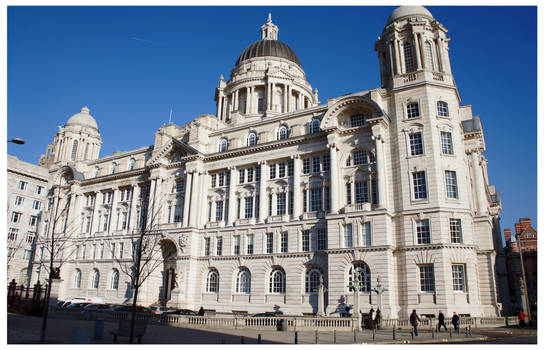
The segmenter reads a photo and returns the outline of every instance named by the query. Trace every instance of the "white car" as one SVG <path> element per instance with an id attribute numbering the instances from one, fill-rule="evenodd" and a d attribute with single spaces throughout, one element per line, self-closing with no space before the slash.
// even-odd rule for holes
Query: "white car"
<path id="1" fill-rule="evenodd" d="M 92 297 L 77 297 L 66 300 L 62 306 L 64 308 L 65 308 L 71 304 L 76 303 L 83 303 L 81 302 L 89 303 L 93 303 L 100 304 L 104 303 L 102 298 Z"/>

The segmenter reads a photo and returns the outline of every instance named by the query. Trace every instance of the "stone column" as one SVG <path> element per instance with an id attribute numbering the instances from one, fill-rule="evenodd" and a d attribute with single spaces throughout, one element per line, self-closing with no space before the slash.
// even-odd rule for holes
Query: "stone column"
<path id="1" fill-rule="evenodd" d="M 140 193 L 141 188 L 137 185 L 139 184 L 133 184 L 132 189 L 132 194 L 129 215 L 127 228 L 127 232 L 130 232 L 130 230 L 135 228 L 136 224 L 136 214 L 137 212 L 136 207 Z"/>
<path id="2" fill-rule="evenodd" d="M 272 216 L 276 215 L 277 213 L 277 194 L 275 190 L 273 190 L 271 191 L 272 201 L 272 209 L 271 207 Z"/>
<path id="3" fill-rule="evenodd" d="M 248 87 L 246 87 L 246 93 L 245 110 L 245 114 L 250 114 L 250 88 Z"/>
<path id="4" fill-rule="evenodd" d="M 268 168 L 266 162 L 264 160 L 259 163 L 260 165 L 260 172 L 259 197 L 259 215 L 258 222 L 263 223 L 268 214 L 267 209 L 268 200 L 267 196 L 266 185 L 267 181 L 266 181 L 268 174 Z"/>
<path id="5" fill-rule="evenodd" d="M 288 85 L 284 84 L 283 95 L 283 101 L 282 112 L 285 113 L 288 111 L 287 108 L 287 86 Z"/>
<path id="6" fill-rule="evenodd" d="M 420 43 L 418 39 L 418 33 L 413 33 L 414 49 L 416 58 L 417 70 L 420 70 L 422 66 L 421 59 Z"/>
<path id="7" fill-rule="evenodd" d="M 236 219 L 235 218 L 236 210 L 235 212 L 236 206 L 235 190 L 236 184 L 236 169 L 234 166 L 229 168 L 230 172 L 230 177 L 229 194 L 228 201 L 229 199 L 228 214 L 228 221 L 225 223 L 232 226 Z"/>
<path id="8" fill-rule="evenodd" d="M 438 52 L 438 57 L 439 71 L 441 72 L 445 72 L 444 57 L 442 40 L 440 37 L 436 40 L 437 44 Z"/>
<path id="9" fill-rule="evenodd" d="M 338 213 L 339 209 L 338 192 L 338 165 L 337 160 L 336 147 L 335 143 L 329 143 L 328 147 L 330 151 L 330 187 L 331 205 L 330 210 L 331 208 L 331 213 Z"/>
<path id="10" fill-rule="evenodd" d="M 199 201 L 200 219 L 199 227 L 203 227 L 207 221 L 207 215 L 206 217 L 208 206 L 207 196 L 209 184 L 209 177 L 206 171 L 201 173 L 200 180 L 200 186 Z"/>
<path id="11" fill-rule="evenodd" d="M 350 194 L 350 199 L 352 204 L 356 203 L 355 202 L 355 187 L 354 182 L 355 184 L 355 179 L 356 178 L 352 177 L 350 183 L 350 189 L 351 187 Z"/>
<path id="12" fill-rule="evenodd" d="M 119 196 L 119 189 L 118 187 L 114 187 L 113 189 L 112 187 L 112 200 L 110 208 L 111 208 L 109 221 L 110 221 L 108 225 L 108 230 L 110 234 L 114 231 L 116 230 L 117 216 L 117 203 Z M 114 219 L 114 215 L 116 216 Z"/>
<path id="13" fill-rule="evenodd" d="M 300 184 L 301 182 L 301 160 L 299 154 L 296 154 L 291 157 L 293 160 L 294 165 L 293 168 L 293 215 L 295 219 L 299 219 L 302 212 L 302 196 Z"/>
<path id="14" fill-rule="evenodd" d="M 474 174 L 476 195 L 477 195 L 477 209 L 478 215 L 485 215 L 487 210 L 487 198 L 485 190 L 485 184 L 482 171 L 479 160 L 480 156 L 478 151 L 474 150 L 472 153 L 472 165 Z"/>
<path id="15" fill-rule="evenodd" d="M 185 191 L 184 206 L 183 217 L 183 221 L 182 223 L 183 227 L 188 227 L 189 212 L 191 195 L 192 183 L 192 176 L 191 172 L 186 170 L 185 172 L 186 176 L 186 186 Z"/>
<path id="16" fill-rule="evenodd" d="M 400 59 L 400 54 L 399 43 L 397 39 L 395 37 L 394 41 L 395 59 L 396 67 L 396 71 L 398 75 L 402 74 L 404 73 L 402 67 Z"/>
<path id="17" fill-rule="evenodd" d="M 192 193 L 190 202 L 189 227 L 197 227 L 199 218 L 198 216 L 199 212 L 198 209 L 199 203 L 201 198 L 199 193 L 199 172 L 195 170 L 192 177 L 192 186 L 191 193 Z"/>
<path id="18" fill-rule="evenodd" d="M 388 49 L 389 58 L 390 64 L 390 69 L 391 75 L 395 75 L 398 74 L 396 70 L 395 62 L 394 57 L 394 49 L 392 41 L 389 41 L 387 45 Z"/>
<path id="19" fill-rule="evenodd" d="M 376 158 L 378 177 L 378 208 L 387 208 L 387 192 L 385 168 L 385 157 L 383 148 L 384 138 L 382 127 L 380 125 L 376 125 L 372 127 L 372 138 L 375 142 L 376 154 Z"/>
<path id="20" fill-rule="evenodd" d="M 271 111 L 271 84 L 269 81 L 266 85 L 266 98 L 267 100 L 266 105 L 266 111 Z"/>
<path id="21" fill-rule="evenodd" d="M 219 120 L 222 120 L 223 114 L 222 116 L 223 104 L 223 95 L 221 90 L 218 95 L 217 110 L 216 115 Z"/>
<path id="22" fill-rule="evenodd" d="M 273 111 L 274 105 L 274 100 L 275 88 L 276 84 L 275 83 L 271 83 L 271 87 L 270 102 L 271 108 L 269 109 Z"/>
<path id="23" fill-rule="evenodd" d="M 324 314 L 324 286 L 323 277 L 321 274 L 320 279 L 318 294 L 318 307 L 317 316 L 323 316 Z"/>
<path id="24" fill-rule="evenodd" d="M 248 114 L 255 113 L 257 112 L 255 111 L 254 113 L 254 109 L 256 109 L 254 106 L 256 105 L 257 99 L 254 99 L 255 92 L 255 88 L 253 85 L 250 89 L 250 96 L 249 109 Z"/>
<path id="25" fill-rule="evenodd" d="M 94 202 L 92 220 L 90 231 L 91 235 L 92 234 L 98 231 L 98 222 L 99 218 L 98 207 L 99 209 L 98 203 L 99 199 L 100 191 L 95 191 L 94 194 L 95 198 Z"/>

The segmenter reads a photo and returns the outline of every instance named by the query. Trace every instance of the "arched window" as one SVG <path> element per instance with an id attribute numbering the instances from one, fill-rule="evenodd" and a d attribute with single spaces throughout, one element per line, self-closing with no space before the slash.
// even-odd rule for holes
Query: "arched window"
<path id="1" fill-rule="evenodd" d="M 119 273 L 117 269 L 113 269 L 110 282 L 110 289 L 114 290 L 118 290 L 119 280 Z"/>
<path id="2" fill-rule="evenodd" d="M 228 149 L 228 140 L 226 138 L 222 138 L 219 142 L 219 152 L 226 152 Z"/>
<path id="3" fill-rule="evenodd" d="M 240 269 L 237 275 L 236 282 L 236 293 L 240 293 L 249 294 L 251 293 L 251 276 L 250 272 L 247 268 L 243 268 L 241 269 Z"/>
<path id="4" fill-rule="evenodd" d="M 74 140 L 73 142 L 73 146 L 71 155 L 71 159 L 73 162 L 76 158 L 77 151 L 78 145 L 78 140 Z"/>
<path id="5" fill-rule="evenodd" d="M 432 46 L 430 42 L 428 41 L 426 41 L 424 45 L 425 62 L 426 68 L 433 70 L 434 70 L 434 64 L 432 52 Z"/>
<path id="6" fill-rule="evenodd" d="M 134 169 L 135 161 L 134 157 L 133 159 L 132 157 L 129 161 L 127 169 L 129 171 Z"/>
<path id="7" fill-rule="evenodd" d="M 81 286 L 81 270 L 77 269 L 75 270 L 74 279 L 73 288 L 79 289 Z"/>
<path id="8" fill-rule="evenodd" d="M 354 281 L 354 272 L 357 276 L 359 281 L 359 292 L 371 292 L 371 273 L 369 268 L 367 264 L 363 262 L 355 262 L 349 271 L 349 278 L 348 285 Z M 354 291 L 350 288 L 349 289 L 350 291 Z"/>
<path id="9" fill-rule="evenodd" d="M 309 269 L 308 268 L 306 275 L 306 293 L 316 293 L 319 291 L 319 287 L 320 279 L 322 274 L 320 270 L 318 268 L 314 267 Z"/>
<path id="10" fill-rule="evenodd" d="M 116 169 L 117 165 L 114 161 L 113 163 L 112 161 L 110 169 L 110 174 L 114 174 Z"/>
<path id="11" fill-rule="evenodd" d="M 286 278 L 284 270 L 280 267 L 276 267 L 271 271 L 270 276 L 269 289 L 269 293 L 281 293 L 281 294 L 285 293 L 286 288 Z"/>
<path id="12" fill-rule="evenodd" d="M 321 131 L 320 128 L 320 120 L 318 119 L 314 119 L 309 123 L 308 128 L 309 128 L 308 131 L 309 134 L 317 133 Z"/>
<path id="13" fill-rule="evenodd" d="M 98 270 L 97 269 L 93 269 L 92 277 L 91 280 L 91 284 L 90 288 L 94 289 L 98 289 L 99 288 L 99 284 L 100 274 Z"/>
<path id="14" fill-rule="evenodd" d="M 214 269 L 210 269 L 207 275 L 206 282 L 206 292 L 217 293 L 219 289 L 219 275 L 218 271 Z"/>
<path id="15" fill-rule="evenodd" d="M 250 132 L 247 137 L 246 142 L 246 146 L 255 146 L 257 143 L 257 136 L 256 132 Z"/>
<path id="16" fill-rule="evenodd" d="M 438 116 L 443 117 L 449 117 L 449 114 L 448 105 L 446 102 L 442 101 L 438 101 L 437 104 L 437 110 Z"/>
<path id="17" fill-rule="evenodd" d="M 86 143 L 85 148 L 84 156 L 84 160 L 87 160 L 88 156 L 89 148 L 89 143 Z"/>
<path id="18" fill-rule="evenodd" d="M 287 139 L 288 137 L 288 128 L 286 125 L 282 125 L 278 128 L 277 135 L 277 139 L 280 140 Z"/>

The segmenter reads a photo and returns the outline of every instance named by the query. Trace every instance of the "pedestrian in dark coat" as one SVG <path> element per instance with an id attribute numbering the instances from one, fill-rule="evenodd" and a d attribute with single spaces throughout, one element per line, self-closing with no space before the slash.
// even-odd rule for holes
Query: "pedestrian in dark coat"
<path id="1" fill-rule="evenodd" d="M 418 332 L 417 328 L 419 323 L 421 320 L 417 314 L 415 309 L 414 309 L 410 316 L 410 323 L 413 327 L 413 331 L 415 336 L 418 336 Z"/>
<path id="2" fill-rule="evenodd" d="M 459 316 L 458 316 L 455 311 L 453 314 L 452 321 L 452 325 L 453 325 L 456 332 L 457 333 L 459 333 Z"/>
<path id="3" fill-rule="evenodd" d="M 370 328 L 371 330 L 375 329 L 375 320 L 376 314 L 375 316 L 375 311 L 372 306 L 369 312 L 369 322 Z"/>
<path id="4" fill-rule="evenodd" d="M 375 319 L 376 324 L 376 328 L 379 329 L 380 329 L 381 325 L 381 310 L 379 309 L 377 309 L 376 314 L 376 321 Z"/>
<path id="5" fill-rule="evenodd" d="M 440 332 L 442 325 L 446 331 L 448 330 L 445 324 L 445 317 L 441 310 L 439 310 L 438 321 L 439 321 L 438 328 L 438 332 Z"/>
<path id="6" fill-rule="evenodd" d="M 205 309 L 204 311 L 203 307 L 201 307 L 198 312 L 198 316 L 204 316 L 205 314 Z"/>
<path id="7" fill-rule="evenodd" d="M 525 327 L 525 323 L 526 315 L 523 311 L 524 310 L 520 310 L 519 314 L 518 315 L 519 323 L 520 327 Z"/>

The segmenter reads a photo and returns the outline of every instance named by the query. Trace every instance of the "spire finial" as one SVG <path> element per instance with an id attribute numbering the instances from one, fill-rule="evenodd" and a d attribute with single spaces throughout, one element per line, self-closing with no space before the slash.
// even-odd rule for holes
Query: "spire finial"
<path id="1" fill-rule="evenodd" d="M 272 19 L 271 14 L 270 12 L 268 15 L 268 22 L 266 23 L 272 23 Z"/>
<path id="2" fill-rule="evenodd" d="M 273 22 L 272 24 L 272 17 L 270 12 L 268 15 L 268 21 L 261 28 L 261 39 L 264 40 L 277 40 L 278 28 Z"/>

